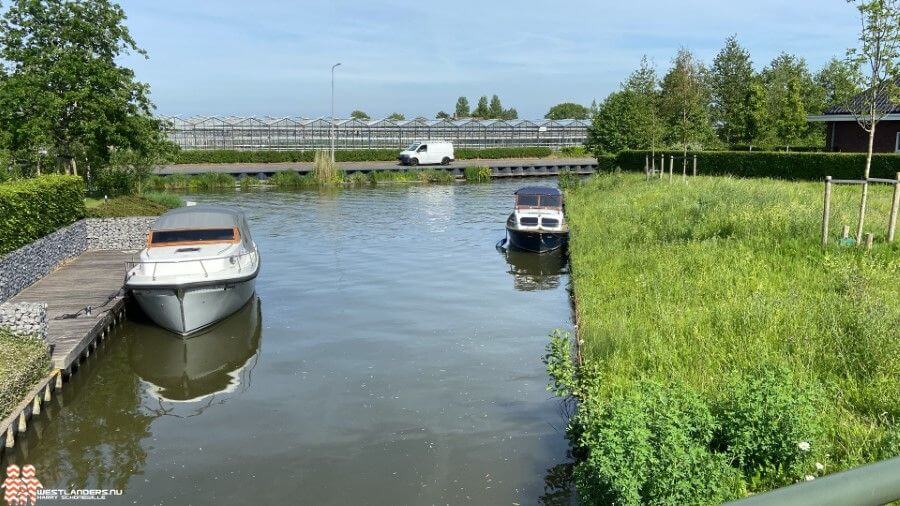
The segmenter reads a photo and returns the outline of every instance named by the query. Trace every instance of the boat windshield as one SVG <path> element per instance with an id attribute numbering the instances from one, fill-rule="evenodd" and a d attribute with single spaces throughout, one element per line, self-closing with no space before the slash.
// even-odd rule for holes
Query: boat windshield
<path id="1" fill-rule="evenodd" d="M 216 228 L 214 229 L 192 229 L 170 230 L 160 230 L 151 232 L 150 240 L 149 242 L 151 246 L 168 246 L 182 244 L 213 243 L 230 242 L 237 242 L 239 233 L 236 228 Z"/>
<path id="2" fill-rule="evenodd" d="M 557 208 L 561 208 L 561 196 L 557 195 L 536 195 L 522 194 L 517 196 L 517 207 L 530 207 Z"/>

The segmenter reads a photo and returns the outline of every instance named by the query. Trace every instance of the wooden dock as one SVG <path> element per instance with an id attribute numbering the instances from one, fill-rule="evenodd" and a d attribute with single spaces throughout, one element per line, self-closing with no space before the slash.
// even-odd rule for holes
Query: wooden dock
<path id="1" fill-rule="evenodd" d="M 10 303 L 25 302 L 40 302 L 48 304 L 48 334 L 47 341 L 51 348 L 51 363 L 53 368 L 68 372 L 71 366 L 124 309 L 124 297 L 120 290 L 123 286 L 125 261 L 131 259 L 132 251 L 89 251 L 68 262 L 10 299 Z M 89 305 L 92 309 L 88 315 L 85 310 Z M 70 318 L 65 315 L 77 315 Z"/>
<path id="2" fill-rule="evenodd" d="M 10 303 L 25 302 L 47 303 L 48 329 L 47 341 L 50 348 L 51 372 L 34 386 L 6 418 L 0 421 L 0 435 L 4 436 L 5 441 L 0 450 L 14 448 L 17 433 L 26 432 L 29 418 L 40 414 L 42 404 L 51 401 L 52 391 L 63 388 L 63 379 L 74 372 L 82 360 L 88 358 L 97 347 L 98 342 L 105 338 L 113 325 L 123 321 L 125 314 L 125 298 L 122 290 L 125 271 L 125 261 L 131 258 L 133 251 L 88 251 L 60 266 L 54 271 L 10 299 Z"/>

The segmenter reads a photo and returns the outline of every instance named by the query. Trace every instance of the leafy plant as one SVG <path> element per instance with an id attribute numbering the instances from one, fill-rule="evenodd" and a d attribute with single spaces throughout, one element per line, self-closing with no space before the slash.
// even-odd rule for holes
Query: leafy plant
<path id="1" fill-rule="evenodd" d="M 464 168 L 464 176 L 466 181 L 472 183 L 483 183 L 491 181 L 492 173 L 491 168 L 486 166 L 473 166 Z"/>
<path id="2" fill-rule="evenodd" d="M 0 184 L 0 255 L 16 249 L 75 221 L 83 217 L 85 213 L 83 180 L 79 177 L 56 175 L 48 175 L 35 178 L 13 180 Z"/>

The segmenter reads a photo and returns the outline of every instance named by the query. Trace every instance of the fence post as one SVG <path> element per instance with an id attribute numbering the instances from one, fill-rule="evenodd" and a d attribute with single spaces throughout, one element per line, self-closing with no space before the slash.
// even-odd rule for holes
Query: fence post
<path id="1" fill-rule="evenodd" d="M 888 232 L 888 242 L 892 242 L 895 237 L 896 227 L 898 214 L 898 210 L 900 210 L 900 171 L 896 175 L 896 179 L 894 185 L 893 199 L 890 214 Z"/>
<path id="2" fill-rule="evenodd" d="M 828 233 L 830 217 L 831 196 L 832 190 L 832 176 L 825 176 L 825 188 L 822 225 L 822 245 L 823 247 L 827 246 L 828 240 Z"/>
<path id="3" fill-rule="evenodd" d="M 693 156 L 693 176 L 697 176 L 697 156 L 695 153 Z"/>
<path id="4" fill-rule="evenodd" d="M 670 155 L 669 172 L 669 182 L 671 183 L 673 180 L 674 160 L 674 155 Z"/>

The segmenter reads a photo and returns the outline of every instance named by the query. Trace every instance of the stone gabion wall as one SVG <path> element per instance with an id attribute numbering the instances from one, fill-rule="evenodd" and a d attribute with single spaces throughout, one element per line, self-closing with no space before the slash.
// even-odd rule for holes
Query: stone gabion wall
<path id="1" fill-rule="evenodd" d="M 0 326 L 14 335 L 22 337 L 35 337 L 40 339 L 46 341 L 48 324 L 47 309 L 47 304 L 43 303 L 33 303 L 24 302 L 15 304 L 9 303 L 0 304 Z"/>
<path id="2" fill-rule="evenodd" d="M 73 224 L 58 230 L 40 239 L 0 257 L 0 303 L 5 301 L 49 273 L 65 260 L 78 256 L 86 250 L 87 244 L 87 227 L 83 219 Z"/>
<path id="3" fill-rule="evenodd" d="M 157 217 L 130 217 L 126 218 L 90 218 L 85 220 L 87 228 L 87 250 L 121 250 L 142 249 L 146 244 L 146 234 L 151 224 L 155 221 Z"/>
<path id="4" fill-rule="evenodd" d="M 146 243 L 146 232 L 157 217 L 129 217 L 127 218 L 91 218 L 82 220 L 54 232 L 34 242 L 0 257 L 0 303 L 4 302 L 51 272 L 63 262 L 75 257 L 88 250 L 134 250 L 143 248 Z"/>

